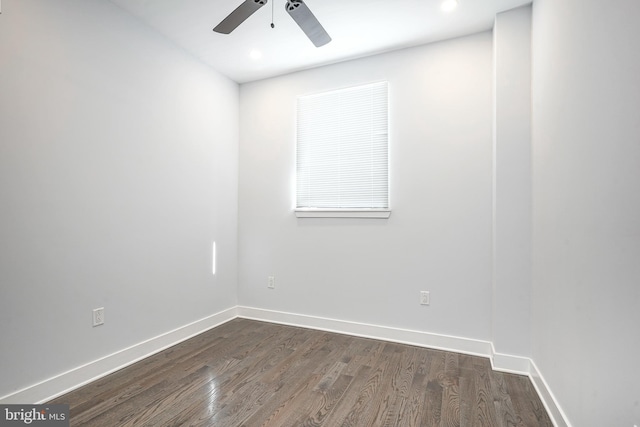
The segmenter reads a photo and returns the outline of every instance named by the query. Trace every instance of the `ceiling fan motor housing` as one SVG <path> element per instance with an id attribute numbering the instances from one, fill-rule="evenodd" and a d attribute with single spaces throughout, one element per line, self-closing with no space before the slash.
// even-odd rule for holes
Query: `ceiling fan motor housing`
<path id="1" fill-rule="evenodd" d="M 285 6 L 286 10 L 291 11 L 292 11 L 299 7 L 303 2 L 302 0 L 288 0 Z"/>

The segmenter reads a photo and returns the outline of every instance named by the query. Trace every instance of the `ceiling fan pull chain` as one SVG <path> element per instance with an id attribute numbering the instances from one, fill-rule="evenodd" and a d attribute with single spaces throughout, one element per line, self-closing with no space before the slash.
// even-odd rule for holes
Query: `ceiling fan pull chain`
<path id="1" fill-rule="evenodd" d="M 274 8 L 275 0 L 273 0 L 272 3 L 272 16 L 271 25 L 270 25 L 272 29 L 275 28 L 274 19 Z"/>

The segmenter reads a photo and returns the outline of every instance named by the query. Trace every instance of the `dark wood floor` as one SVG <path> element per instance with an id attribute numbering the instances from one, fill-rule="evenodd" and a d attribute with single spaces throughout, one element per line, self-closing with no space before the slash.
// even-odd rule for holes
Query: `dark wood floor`
<path id="1" fill-rule="evenodd" d="M 492 372 L 488 359 L 385 342 L 240 319 L 236 319 L 50 402 L 70 404 L 71 425 L 111 426 L 176 426 L 181 425 L 226 427 L 253 426 L 389 426 L 452 427 L 456 426 L 517 427 L 548 427 L 552 425 L 528 377 Z"/>

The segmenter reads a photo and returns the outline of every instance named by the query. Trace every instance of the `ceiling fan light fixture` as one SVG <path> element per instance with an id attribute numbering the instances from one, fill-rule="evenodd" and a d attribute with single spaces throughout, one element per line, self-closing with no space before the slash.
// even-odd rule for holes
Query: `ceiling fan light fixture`
<path id="1" fill-rule="evenodd" d="M 448 13 L 452 12 L 457 8 L 458 4 L 458 0 L 444 0 L 441 4 L 441 9 L 443 12 Z"/>

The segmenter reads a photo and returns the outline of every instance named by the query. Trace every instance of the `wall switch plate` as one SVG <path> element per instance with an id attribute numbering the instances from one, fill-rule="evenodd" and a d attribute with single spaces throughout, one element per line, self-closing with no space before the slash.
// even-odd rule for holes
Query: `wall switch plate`
<path id="1" fill-rule="evenodd" d="M 430 305 L 430 292 L 428 291 L 421 291 L 420 294 L 420 304 L 423 305 Z"/>
<path id="2" fill-rule="evenodd" d="M 103 307 L 101 308 L 97 308 L 93 310 L 93 327 L 95 327 L 104 324 L 104 309 Z"/>
<path id="3" fill-rule="evenodd" d="M 268 279 L 268 285 L 267 285 L 269 289 L 275 289 L 275 277 L 273 276 L 269 276 Z"/>

